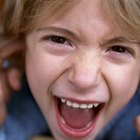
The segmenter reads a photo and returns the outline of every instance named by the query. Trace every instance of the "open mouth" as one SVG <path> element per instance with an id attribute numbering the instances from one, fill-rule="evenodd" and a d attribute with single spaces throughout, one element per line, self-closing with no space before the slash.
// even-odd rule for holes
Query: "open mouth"
<path id="1" fill-rule="evenodd" d="M 62 131 L 67 135 L 71 137 L 78 138 L 84 137 L 88 135 L 94 128 L 97 121 L 99 115 L 104 105 L 104 103 L 95 102 L 93 103 L 78 102 L 62 98 L 55 97 L 55 102 L 57 118 L 58 123 Z"/>

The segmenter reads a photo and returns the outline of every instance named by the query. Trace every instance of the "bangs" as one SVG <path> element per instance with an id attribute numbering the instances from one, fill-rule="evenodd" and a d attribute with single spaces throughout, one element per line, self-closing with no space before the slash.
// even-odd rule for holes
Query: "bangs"
<path id="1" fill-rule="evenodd" d="M 108 12 L 109 17 L 110 15 L 110 20 L 111 20 L 113 24 L 117 25 L 124 34 L 128 35 L 128 37 L 135 41 L 135 40 L 140 42 L 140 1 L 132 0 L 106 0 L 106 4 Z"/>
<path id="2" fill-rule="evenodd" d="M 14 2 L 10 4 L 9 3 L 5 4 L 5 8 L 4 15 L 5 19 L 3 19 L 4 21 L 4 25 L 6 33 L 11 34 L 27 33 L 33 30 L 39 26 L 44 22 L 48 22 L 52 20 L 54 20 L 58 17 L 63 13 L 65 12 L 65 10 L 69 8 L 73 5 L 74 1 L 70 0 L 30 0 L 11 0 Z M 10 18 L 5 18 L 8 17 Z"/>

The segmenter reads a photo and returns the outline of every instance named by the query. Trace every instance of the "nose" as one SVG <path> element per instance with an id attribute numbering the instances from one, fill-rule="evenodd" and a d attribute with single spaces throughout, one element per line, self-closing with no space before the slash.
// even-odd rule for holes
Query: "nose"
<path id="1" fill-rule="evenodd" d="M 81 60 L 81 59 L 76 60 L 76 61 L 74 60 L 73 64 L 69 72 L 69 76 L 68 77 L 69 81 L 76 89 L 81 90 L 86 90 L 97 87 L 101 80 L 101 67 L 100 60 L 96 58 L 94 60 L 92 59 L 88 59 L 88 57 L 86 58 Z"/>

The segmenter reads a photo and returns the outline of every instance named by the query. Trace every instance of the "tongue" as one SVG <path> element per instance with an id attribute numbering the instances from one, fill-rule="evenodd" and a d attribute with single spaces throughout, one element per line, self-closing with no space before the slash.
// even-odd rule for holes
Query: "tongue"
<path id="1" fill-rule="evenodd" d="M 67 124 L 68 125 L 73 128 L 78 129 L 86 127 L 93 118 L 94 113 L 93 109 L 83 109 L 77 108 L 79 109 L 75 108 L 77 109 L 68 106 L 65 104 L 61 104 L 60 109 L 61 114 Z"/>

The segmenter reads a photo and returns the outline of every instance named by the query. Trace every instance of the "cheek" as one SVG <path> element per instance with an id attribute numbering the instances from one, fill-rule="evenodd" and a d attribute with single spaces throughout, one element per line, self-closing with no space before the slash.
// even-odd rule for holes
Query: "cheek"
<path id="1" fill-rule="evenodd" d="M 49 113 L 50 115 L 52 110 L 51 108 L 53 107 L 52 105 L 53 103 L 51 99 L 52 99 L 52 96 L 50 90 L 49 92 L 52 83 L 55 78 L 55 74 L 52 67 L 50 69 L 49 66 L 51 64 L 46 65 L 47 62 L 43 61 L 43 63 L 42 64 L 42 59 L 45 60 L 42 58 L 34 54 L 26 53 L 26 72 L 27 78 L 32 94 L 36 101 L 39 106 L 40 109 L 44 115 L 44 116 Z M 48 116 L 44 117 L 47 118 L 47 117 Z M 35 57 L 37 56 L 37 58 Z"/>
<path id="2" fill-rule="evenodd" d="M 139 71 L 136 66 L 128 67 L 115 67 L 114 65 L 110 67 L 107 64 L 106 67 L 106 71 L 105 69 L 106 75 L 106 81 L 108 85 L 110 92 L 110 98 L 105 110 L 105 116 L 106 120 L 109 120 L 118 112 L 128 103 L 135 93 L 139 80 Z"/>
<path id="3" fill-rule="evenodd" d="M 43 53 L 31 52 L 30 51 L 26 53 L 26 71 L 27 77 L 31 90 L 33 94 L 38 94 L 42 96 L 42 98 L 46 99 L 46 95 L 49 94 L 49 89 L 50 91 L 51 87 L 53 84 L 59 77 L 65 68 L 64 68 L 63 64 L 64 64 L 62 60 L 58 58 L 52 57 L 51 55 Z"/>
<path id="4" fill-rule="evenodd" d="M 41 78 L 43 73 L 42 71 L 43 69 L 40 64 L 39 60 L 36 60 L 34 56 L 33 58 L 29 53 L 27 53 L 26 58 L 26 71 L 27 79 L 32 90 L 34 91 L 35 88 L 36 91 L 40 91 L 42 88 L 44 82 L 45 85 L 45 78 L 46 80 L 45 75 L 43 79 Z"/>
<path id="5" fill-rule="evenodd" d="M 132 65 L 128 67 L 121 67 L 118 69 L 119 68 L 114 68 L 111 75 L 112 75 L 110 79 L 110 81 L 111 101 L 113 104 L 114 102 L 116 106 L 120 108 L 126 104 L 132 97 L 134 95 L 138 85 L 139 79 L 139 70 L 138 70 L 136 65 Z"/>
<path id="6" fill-rule="evenodd" d="M 27 79 L 30 89 L 32 93 L 32 94 L 42 110 L 43 107 L 45 102 L 44 98 L 45 100 L 46 98 L 46 92 L 44 88 L 43 90 L 43 88 L 45 84 L 45 78 L 46 80 L 45 75 L 43 79 L 41 78 L 42 76 L 42 72 L 40 64 L 40 62 L 36 60 L 36 57 L 35 57 L 31 54 L 28 52 L 26 54 L 26 71 Z"/>

